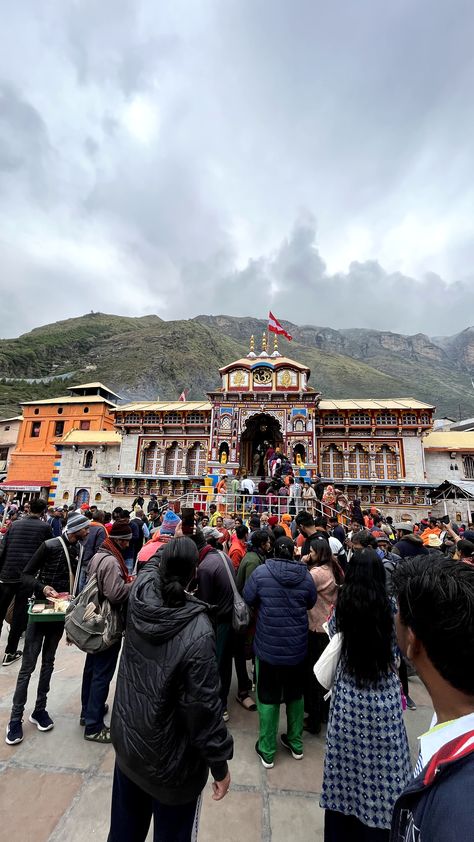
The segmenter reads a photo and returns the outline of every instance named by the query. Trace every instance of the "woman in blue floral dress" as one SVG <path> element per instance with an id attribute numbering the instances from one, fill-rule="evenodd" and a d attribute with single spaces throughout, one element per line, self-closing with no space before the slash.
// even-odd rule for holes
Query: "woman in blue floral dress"
<path id="1" fill-rule="evenodd" d="M 320 805 L 325 809 L 325 842 L 388 842 L 393 808 L 396 800 L 412 776 L 409 748 L 402 712 L 400 683 L 395 665 L 396 653 L 393 621 L 394 607 L 386 592 L 384 568 L 377 554 L 369 548 L 353 555 L 339 596 L 336 611 L 330 622 L 330 633 L 343 632 L 343 646 L 332 692 L 322 790 Z"/>

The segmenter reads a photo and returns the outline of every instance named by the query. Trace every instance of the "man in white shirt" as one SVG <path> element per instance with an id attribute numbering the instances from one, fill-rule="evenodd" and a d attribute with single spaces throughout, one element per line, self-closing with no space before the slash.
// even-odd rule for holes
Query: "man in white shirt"
<path id="1" fill-rule="evenodd" d="M 255 493 L 255 484 L 252 479 L 247 477 L 245 474 L 241 482 L 241 490 L 244 494 L 253 496 Z"/>

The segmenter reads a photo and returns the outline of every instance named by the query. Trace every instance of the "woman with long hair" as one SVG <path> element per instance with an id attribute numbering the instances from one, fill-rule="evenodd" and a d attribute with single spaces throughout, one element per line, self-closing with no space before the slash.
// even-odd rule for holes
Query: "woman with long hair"
<path id="1" fill-rule="evenodd" d="M 346 839 L 356 842 L 388 842 L 393 808 L 396 800 L 412 776 L 408 743 L 402 712 L 400 684 L 396 668 L 396 646 L 393 621 L 395 608 L 386 591 L 383 564 L 375 551 L 369 548 L 355 553 L 348 568 L 334 614 L 329 625 L 330 633 L 341 632 L 343 640 L 341 655 L 332 692 L 322 790 L 320 805 L 326 810 L 324 842 L 339 842 Z"/>
<path id="2" fill-rule="evenodd" d="M 154 839 L 164 842 L 189 842 L 196 838 L 201 794 L 210 772 L 213 778 L 213 799 L 220 800 L 227 793 L 230 783 L 227 761 L 232 757 L 233 743 L 222 717 L 214 631 L 207 613 L 208 606 L 191 596 L 186 590 L 195 575 L 198 553 L 195 543 L 188 537 L 179 537 L 164 546 L 154 563 L 146 565 L 131 590 L 124 647 L 119 670 L 111 726 L 112 741 L 116 752 L 109 842 L 145 842 L 153 815 L 154 821 Z"/>
<path id="3" fill-rule="evenodd" d="M 338 589 L 344 578 L 344 574 L 332 553 L 328 541 L 323 538 L 312 541 L 309 555 L 304 558 L 317 589 L 317 600 L 315 606 L 308 611 L 309 630 L 308 635 L 308 649 L 307 670 L 305 688 L 305 710 L 307 714 L 304 724 L 305 730 L 313 734 L 319 734 L 322 722 L 328 722 L 329 701 L 324 700 L 325 690 L 318 682 L 313 671 L 314 665 L 328 644 L 330 639 L 322 626 L 328 619 L 337 600 Z"/>

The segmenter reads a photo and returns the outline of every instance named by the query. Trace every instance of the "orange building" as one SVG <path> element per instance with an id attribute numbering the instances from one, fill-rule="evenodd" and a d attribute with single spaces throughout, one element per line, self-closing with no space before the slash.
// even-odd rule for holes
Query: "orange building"
<path id="1" fill-rule="evenodd" d="M 99 382 L 69 387 L 67 395 L 43 400 L 22 403 L 23 419 L 18 436 L 16 447 L 12 453 L 5 482 L 0 485 L 3 491 L 13 493 L 22 500 L 39 495 L 47 497 L 50 504 L 54 503 L 57 478 L 59 471 L 58 453 L 55 446 L 72 429 L 96 431 L 114 429 L 114 410 L 119 396 Z"/>

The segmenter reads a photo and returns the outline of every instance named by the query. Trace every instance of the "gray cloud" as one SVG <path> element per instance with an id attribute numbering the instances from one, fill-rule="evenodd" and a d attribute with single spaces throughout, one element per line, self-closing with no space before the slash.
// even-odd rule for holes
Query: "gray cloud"
<path id="1" fill-rule="evenodd" d="M 0 36 L 0 286 L 8 291 L 8 317 L 2 321 L 0 333 L 10 336 L 41 323 L 80 314 L 90 309 L 138 314 L 155 311 L 164 318 L 190 317 L 200 312 L 265 315 L 270 304 L 281 318 L 340 327 L 373 327 L 403 332 L 452 333 L 472 322 L 474 184 L 471 38 L 474 10 L 468 0 L 401 2 L 388 7 L 374 0 L 351 4 L 274 0 L 270 6 L 262 0 L 205 0 L 196 7 L 183 0 L 86 0 L 76 5 L 54 0 L 40 7 L 32 0 L 19 4 L 7 0 L 2 9 L 3 24 Z"/>

